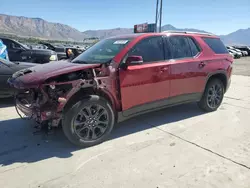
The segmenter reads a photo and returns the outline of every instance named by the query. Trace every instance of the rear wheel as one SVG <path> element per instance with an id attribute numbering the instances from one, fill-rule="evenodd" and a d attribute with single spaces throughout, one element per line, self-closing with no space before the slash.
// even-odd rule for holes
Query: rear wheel
<path id="1" fill-rule="evenodd" d="M 95 145 L 100 143 L 104 141 L 108 136 L 112 130 L 114 125 L 115 119 L 114 113 L 111 106 L 108 101 L 98 96 L 92 95 L 78 102 L 73 105 L 64 113 L 63 124 L 62 123 L 63 130 L 67 138 L 74 144 L 81 147 L 86 147 Z"/>
<path id="2" fill-rule="evenodd" d="M 215 111 L 218 109 L 222 102 L 224 95 L 224 86 L 221 80 L 217 79 L 213 79 L 209 81 L 207 85 L 204 93 L 202 99 L 198 102 L 198 106 L 203 110 L 207 112 L 210 112 Z"/>

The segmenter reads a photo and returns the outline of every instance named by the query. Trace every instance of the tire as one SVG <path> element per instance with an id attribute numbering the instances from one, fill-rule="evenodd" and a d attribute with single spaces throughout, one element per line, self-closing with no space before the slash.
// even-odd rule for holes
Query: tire
<path id="1" fill-rule="evenodd" d="M 65 135 L 71 143 L 81 147 L 87 147 L 99 144 L 103 142 L 107 138 L 111 132 L 114 126 L 115 120 L 115 116 L 112 108 L 109 102 L 103 98 L 95 95 L 91 95 L 77 102 L 67 109 L 65 111 L 63 114 L 62 128 Z M 99 131 L 99 136 L 97 135 Z"/>
<path id="2" fill-rule="evenodd" d="M 203 111 L 208 112 L 212 112 L 217 110 L 221 104 L 223 100 L 225 89 L 223 84 L 222 81 L 216 78 L 215 78 L 211 80 L 207 83 L 205 90 L 201 99 L 198 103 L 198 105 Z M 218 92 L 216 96 L 216 94 L 211 94 L 213 90 L 214 87 L 217 92 Z M 216 102 L 213 102 L 213 98 L 214 100 Z"/>

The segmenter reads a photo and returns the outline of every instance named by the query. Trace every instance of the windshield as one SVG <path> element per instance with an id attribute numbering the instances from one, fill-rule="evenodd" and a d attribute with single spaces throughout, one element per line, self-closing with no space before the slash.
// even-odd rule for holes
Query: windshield
<path id="1" fill-rule="evenodd" d="M 127 45 L 131 40 L 131 38 L 116 38 L 114 39 L 105 39 L 97 43 L 88 49 L 72 61 L 74 63 L 79 63 L 94 64 L 105 63 L 110 61 Z"/>

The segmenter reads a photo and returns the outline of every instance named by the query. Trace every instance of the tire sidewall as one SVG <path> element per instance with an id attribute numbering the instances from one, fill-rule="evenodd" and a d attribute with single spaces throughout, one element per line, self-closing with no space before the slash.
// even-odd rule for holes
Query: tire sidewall
<path id="1" fill-rule="evenodd" d="M 205 106 L 208 110 L 209 111 L 213 111 L 217 110 L 220 106 L 223 100 L 224 96 L 224 91 L 225 91 L 223 83 L 218 79 L 214 79 L 210 81 L 209 82 L 207 86 L 204 94 L 203 99 L 202 99 Z M 211 108 L 208 104 L 208 92 L 210 88 L 214 85 L 216 84 L 219 84 L 222 89 L 222 95 L 221 99 L 219 103 L 215 108 Z"/>
<path id="2" fill-rule="evenodd" d="M 109 102 L 103 98 L 99 96 L 95 95 L 91 95 L 79 101 L 74 104 L 67 110 L 63 113 L 63 118 L 62 125 L 63 131 L 65 135 L 72 143 L 81 147 L 87 147 L 91 146 L 96 145 L 102 142 L 108 137 L 112 130 L 114 126 L 115 120 L 115 118 L 113 110 Z M 105 108 L 107 111 L 109 118 L 108 128 L 106 130 L 104 134 L 99 138 L 95 140 L 91 141 L 82 140 L 75 132 L 73 126 L 73 122 L 76 114 L 78 114 L 80 110 L 87 106 L 92 104 L 98 104 Z"/>

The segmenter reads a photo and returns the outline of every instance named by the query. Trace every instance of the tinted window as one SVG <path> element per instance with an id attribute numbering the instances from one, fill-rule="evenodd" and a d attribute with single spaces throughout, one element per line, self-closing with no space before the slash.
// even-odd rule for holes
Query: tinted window
<path id="1" fill-rule="evenodd" d="M 153 38 L 148 38 L 141 41 L 137 44 L 135 46 L 129 54 L 129 56 L 134 55 L 138 56 L 142 56 L 144 62 L 152 62 L 164 60 L 164 54 L 163 41 L 162 37 L 151 37 Z"/>
<path id="2" fill-rule="evenodd" d="M 191 50 L 192 56 L 196 56 L 199 52 L 200 54 L 201 49 L 200 48 L 195 41 L 195 40 L 189 37 L 188 36 L 188 40 Z"/>
<path id="3" fill-rule="evenodd" d="M 8 49 L 18 49 L 22 48 L 19 44 L 12 41 L 8 39 L 4 39 L 2 40 L 5 45 L 6 45 Z"/>
<path id="4" fill-rule="evenodd" d="M 172 48 L 172 53 L 173 59 L 177 59 L 181 58 L 192 57 L 192 55 L 190 47 L 188 42 L 188 38 L 187 37 L 179 36 L 173 36 L 169 37 L 169 42 L 171 50 Z"/>
<path id="5" fill-rule="evenodd" d="M 6 48 L 10 48 L 10 41 L 7 39 L 2 39 L 3 43 L 8 47 Z"/>
<path id="6" fill-rule="evenodd" d="M 228 50 L 227 49 L 220 39 L 216 38 L 202 38 L 209 47 L 217 54 L 223 54 L 228 53 Z"/>

